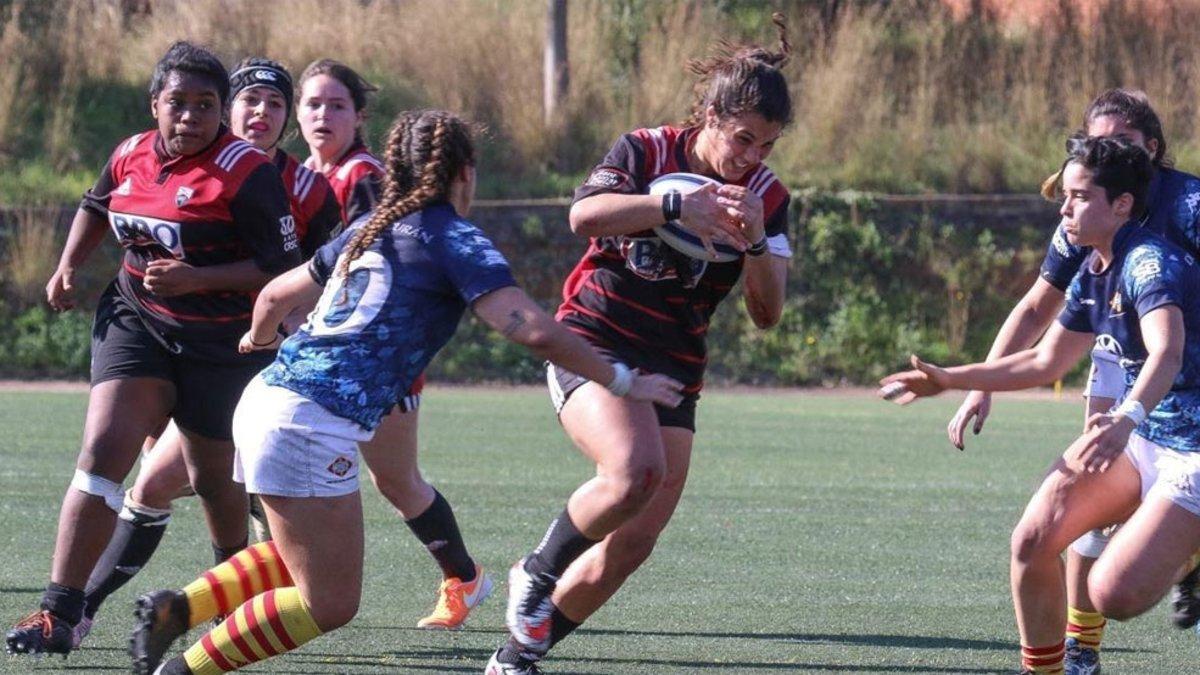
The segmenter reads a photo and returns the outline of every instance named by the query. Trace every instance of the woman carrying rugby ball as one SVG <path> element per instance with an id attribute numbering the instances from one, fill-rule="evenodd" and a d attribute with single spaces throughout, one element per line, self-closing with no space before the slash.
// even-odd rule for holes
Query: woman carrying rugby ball
<path id="1" fill-rule="evenodd" d="M 555 318 L 601 351 L 610 361 L 648 372 L 664 373 L 684 383 L 684 402 L 674 409 L 613 396 L 604 386 L 552 365 L 547 373 L 552 399 L 567 434 L 596 466 L 596 475 L 577 489 L 536 549 L 511 568 L 507 623 L 512 636 L 489 661 L 487 675 L 519 675 L 537 672 L 537 660 L 606 602 L 649 555 L 681 496 L 693 444 L 695 410 L 706 362 L 705 338 L 711 314 L 741 277 L 747 310 L 757 326 L 765 329 L 776 324 L 781 316 L 790 248 L 785 234 L 788 192 L 763 163 L 793 115 L 787 83 L 780 69 L 790 53 L 784 24 L 777 14 L 781 48 L 778 54 L 759 47 L 722 44 L 714 57 L 688 64 L 700 79 L 692 116 L 685 125 L 636 130 L 621 137 L 576 193 L 569 219 L 573 232 L 589 238 L 588 249 L 564 285 L 564 300 Z M 711 254 L 718 243 L 741 253 L 729 263 L 683 256 L 651 231 L 671 220 L 702 241 Z M 720 181 L 687 194 L 647 195 L 652 180 L 678 171 L 698 174 Z"/>

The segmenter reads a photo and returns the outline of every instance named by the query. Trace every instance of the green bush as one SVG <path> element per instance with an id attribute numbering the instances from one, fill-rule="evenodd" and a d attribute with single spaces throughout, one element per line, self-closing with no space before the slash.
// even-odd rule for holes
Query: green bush
<path id="1" fill-rule="evenodd" d="M 79 378 L 87 376 L 90 356 L 90 314 L 78 312 L 54 313 L 40 306 L 35 306 L 14 315 L 6 322 L 10 327 L 0 340 L 0 377 L 58 377 Z"/>

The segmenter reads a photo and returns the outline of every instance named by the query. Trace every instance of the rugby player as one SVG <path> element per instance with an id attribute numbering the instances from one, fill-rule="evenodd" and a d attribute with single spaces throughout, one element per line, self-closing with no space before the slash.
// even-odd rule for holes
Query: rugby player
<path id="1" fill-rule="evenodd" d="M 1084 112 L 1082 130 L 1093 136 L 1122 136 L 1150 153 L 1155 170 L 1148 190 L 1146 210 L 1138 222 L 1194 254 L 1200 251 L 1200 178 L 1170 167 L 1162 124 L 1144 92 L 1114 88 L 1099 95 Z M 1054 234 L 1041 267 L 1040 277 L 1011 312 L 995 339 L 987 359 L 999 358 L 1033 345 L 1053 321 L 1063 302 L 1066 289 L 1090 251 L 1070 243 L 1060 227 Z M 1074 667 L 1080 675 L 1087 675 L 1099 668 L 1099 652 L 1106 622 L 1091 603 L 1087 591 L 1087 574 L 1108 539 L 1103 531 L 1095 531 L 1075 542 L 1067 553 L 1068 617 L 1066 626 L 1068 667 Z M 1091 354 L 1093 364 L 1087 390 L 1087 417 L 1108 411 L 1125 392 L 1126 381 L 1115 354 L 1099 343 Z M 1195 560 L 1189 562 L 1188 573 L 1171 592 L 1172 620 L 1179 628 L 1188 628 L 1200 621 L 1200 600 L 1197 596 L 1200 572 Z M 971 391 L 948 425 L 949 438 L 956 447 L 963 448 L 965 428 L 974 420 L 973 432 L 979 434 L 990 411 L 991 397 L 989 392 Z M 1057 189 L 1057 173 L 1043 187 L 1049 198 Z"/>
<path id="2" fill-rule="evenodd" d="M 470 557 L 451 506 L 442 494 L 423 478 L 418 463 L 418 418 L 424 379 L 423 372 L 379 425 L 374 437 L 360 446 L 374 484 L 403 517 L 406 524 L 438 564 L 443 575 L 433 612 L 417 621 L 418 628 L 455 629 L 462 626 L 471 610 L 487 598 L 493 587 L 492 578 Z M 344 221 L 348 227 L 376 206 L 384 167 L 368 150 L 361 135 L 369 94 L 374 88 L 349 67 L 327 58 L 311 63 L 300 76 L 299 125 L 312 153 L 304 165 L 327 176 L 342 207 Z"/>
<path id="3" fill-rule="evenodd" d="M 475 188 L 475 153 L 467 124 L 444 110 L 403 113 L 392 127 L 387 144 L 387 174 L 379 206 L 319 251 L 308 265 L 294 269 L 266 287 L 256 303 L 252 328 L 242 339 L 241 350 L 273 349 L 279 344 L 278 323 L 294 307 L 318 303 L 309 321 L 283 343 L 276 361 L 248 386 L 235 416 L 239 476 L 250 492 L 261 496 L 275 540 L 248 548 L 180 591 L 158 591 L 139 599 L 139 622 L 133 641 L 135 673 L 207 675 L 228 672 L 291 650 L 352 620 L 361 596 L 363 527 L 358 481 L 357 443 L 368 439 L 390 408 L 452 335 L 466 308 L 511 340 L 606 385 L 616 396 L 668 405 L 679 404 L 681 384 L 663 375 L 636 375 L 624 365 L 610 363 L 576 335 L 563 328 L 517 288 L 506 261 L 480 230 L 466 220 Z M 219 612 L 231 614 L 182 654 L 155 668 L 173 639 Z"/>
<path id="4" fill-rule="evenodd" d="M 289 199 L 302 256 L 306 260 L 340 228 L 340 207 L 323 175 L 306 168 L 277 146 L 285 132 L 294 99 L 292 77 L 282 64 L 265 58 L 253 57 L 238 62 L 230 76 L 230 129 L 234 135 L 253 144 L 270 158 L 280 172 Z M 126 494 L 114 535 L 87 582 L 85 616 L 74 628 L 74 646 L 78 647 L 90 631 L 96 615 L 106 598 L 124 585 L 146 565 L 160 542 L 171 516 L 171 502 L 180 495 L 189 493 L 189 482 L 178 429 L 171 423 L 160 438 L 149 443 L 136 481 Z M 214 550 L 218 564 L 237 551 Z M 288 317 L 293 330 L 303 319 L 303 315 Z"/>
<path id="5" fill-rule="evenodd" d="M 490 657 L 487 675 L 521 675 L 538 672 L 537 661 L 604 604 L 650 554 L 682 495 L 693 444 L 696 408 L 706 363 L 705 335 L 713 312 L 740 279 L 748 313 L 758 328 L 766 329 L 780 321 L 790 249 L 786 236 L 789 192 L 763 163 L 793 115 L 787 83 L 781 71 L 790 51 L 781 15 L 776 15 L 782 51 L 725 44 L 710 58 L 688 64 L 700 78 L 691 118 L 684 125 L 635 130 L 622 136 L 576 192 L 569 219 L 573 233 L 589 238 L 589 247 L 566 281 L 557 319 L 613 361 L 668 375 L 684 383 L 684 403 L 674 408 L 617 398 L 587 375 L 559 365 L 547 366 L 551 399 L 567 434 L 596 468 L 596 474 L 574 492 L 537 547 L 511 567 L 506 621 L 511 638 Z M 732 262 L 709 262 L 683 256 L 653 234 L 651 228 L 675 220 L 704 241 L 728 243 L 745 252 Z M 702 174 L 724 183 L 684 195 L 651 196 L 646 193 L 651 180 L 676 171 Z"/>
<path id="6" fill-rule="evenodd" d="M 1146 611 L 1166 593 L 1200 543 L 1200 431 L 1193 422 L 1200 409 L 1200 274 L 1193 256 L 1141 222 L 1154 176 L 1152 160 L 1142 147 L 1125 139 L 1076 136 L 1068 142 L 1068 158 L 1060 172 L 1064 197 L 1058 234 L 1070 245 L 1090 249 L 1066 291 L 1066 307 L 1038 346 L 983 363 L 943 369 L 913 358 L 914 370 L 889 376 L 880 383 L 908 390 L 896 399 L 901 404 L 951 388 L 990 391 L 1027 388 L 1059 379 L 1095 344 L 1115 353 L 1127 386 L 1120 403 L 1110 411 L 1089 417 L 1084 434 L 1065 451 L 1032 499 L 1012 535 L 1012 586 L 1021 640 L 1023 673 L 1064 673 L 1066 593 L 1060 554 L 1086 531 L 1124 522 L 1097 560 L 1088 577 L 1088 591 L 1099 615 L 1125 620 Z"/>
<path id="7" fill-rule="evenodd" d="M 229 96 L 229 75 L 216 57 L 203 48 L 179 41 L 156 64 L 150 84 L 150 110 L 158 127 L 120 142 L 76 214 L 58 266 L 47 286 L 48 303 L 59 312 L 74 306 L 74 274 L 104 238 L 109 225 L 126 252 L 117 277 L 101 295 L 93 326 L 91 385 L 81 451 L 62 506 L 49 583 L 38 610 L 9 630 L 6 641 L 9 653 L 68 653 L 73 647 L 72 628 L 83 619 L 86 582 L 111 537 L 124 497 L 122 486 L 147 436 L 158 433 L 170 418 L 176 421 L 191 484 L 202 500 L 215 549 L 239 551 L 248 541 L 246 491 L 233 481 L 232 415 L 243 388 L 270 360 L 268 355 L 237 353 L 238 341 L 249 325 L 254 293 L 272 277 L 300 262 L 299 244 L 285 188 L 267 157 L 221 124 Z"/>

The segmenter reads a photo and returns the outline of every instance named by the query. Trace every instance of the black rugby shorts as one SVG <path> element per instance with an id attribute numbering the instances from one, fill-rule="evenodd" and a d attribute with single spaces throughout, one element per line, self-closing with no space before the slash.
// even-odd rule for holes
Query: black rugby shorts
<path id="1" fill-rule="evenodd" d="M 188 345 L 164 336 L 146 324 L 135 309 L 119 294 L 114 281 L 100 298 L 93 325 L 91 367 L 91 386 L 110 380 L 146 377 L 167 380 L 175 385 L 176 403 L 171 416 L 182 429 L 216 440 L 232 440 L 232 416 L 243 390 L 252 378 L 273 360 L 274 352 L 258 352 L 248 355 L 240 355 L 233 344 L 228 345 L 229 359 L 220 361 L 189 358 L 188 353 L 223 353 L 213 345 Z"/>

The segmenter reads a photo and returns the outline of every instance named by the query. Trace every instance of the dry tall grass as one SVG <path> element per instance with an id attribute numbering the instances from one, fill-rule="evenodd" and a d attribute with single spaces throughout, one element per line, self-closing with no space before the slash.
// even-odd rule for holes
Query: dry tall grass
<path id="1" fill-rule="evenodd" d="M 491 169 L 519 179 L 555 172 L 579 175 L 623 130 L 685 118 L 690 104 L 691 81 L 683 66 L 721 35 L 773 45 L 767 5 L 758 13 L 739 3 L 724 11 L 714 3 L 619 0 L 575 0 L 569 8 L 569 53 L 573 80 L 561 128 L 544 129 L 541 111 L 541 47 L 545 5 L 541 0 L 283 0 L 266 4 L 234 0 L 89 0 L 12 0 L 0 34 L 0 98 L 14 103 L 0 108 L 0 148 L 28 118 L 28 100 L 39 100 L 54 111 L 43 140 L 47 154 L 67 164 L 79 84 L 113 80 L 141 86 L 167 44 L 182 37 L 208 44 L 229 62 L 251 53 L 270 55 L 298 70 L 316 57 L 331 56 L 352 64 L 383 88 L 376 115 L 385 118 L 402 106 L 433 105 L 459 110 L 493 130 L 484 152 Z M 1039 12 L 1021 10 L 1018 0 L 853 2 L 829 3 L 795 0 L 785 3 L 796 51 L 789 69 L 797 105 L 796 123 L 773 157 L 774 167 L 794 184 L 904 191 L 1029 191 L 1058 159 L 1063 136 L 1075 126 L 1086 103 L 1100 90 L 1116 85 L 1145 88 L 1162 114 L 1173 151 L 1184 168 L 1198 169 L 1200 146 L 1194 141 L 1200 93 L 1200 0 L 1092 0 L 1037 3 Z M 18 29 L 13 16 L 50 5 L 58 18 L 36 34 Z M 41 73 L 62 86 L 30 91 L 31 75 Z"/>
<path id="2" fill-rule="evenodd" d="M 40 208 L 22 208 L 9 213 L 14 222 L 5 229 L 6 240 L 0 248 L 3 252 L 3 272 L 0 276 L 0 285 L 6 286 L 12 295 L 8 299 L 21 306 L 29 306 L 44 298 L 44 288 L 49 276 L 49 271 L 54 270 L 57 264 L 60 245 L 59 232 L 52 224 L 55 219 L 54 209 Z"/>

